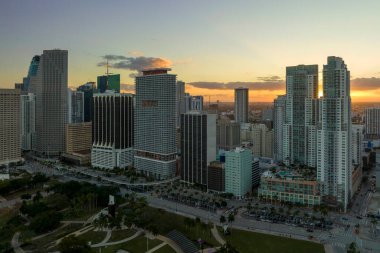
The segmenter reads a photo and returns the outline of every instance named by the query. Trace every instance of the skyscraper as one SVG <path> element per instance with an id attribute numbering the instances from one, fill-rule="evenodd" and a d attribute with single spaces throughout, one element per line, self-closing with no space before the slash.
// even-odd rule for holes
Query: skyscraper
<path id="1" fill-rule="evenodd" d="M 22 160 L 21 155 L 20 139 L 21 135 L 20 130 L 20 90 L 12 89 L 0 89 L 0 165 L 6 165 L 9 163 L 13 163 Z"/>
<path id="2" fill-rule="evenodd" d="M 36 95 L 36 140 L 35 151 L 37 155 L 44 156 L 58 156 L 60 153 L 65 151 L 65 126 L 67 122 L 67 100 L 68 78 L 68 50 L 63 50 L 55 49 L 53 50 L 44 50 L 42 55 L 39 58 L 36 75 L 30 77 L 30 91 Z"/>
<path id="3" fill-rule="evenodd" d="M 217 150 L 222 149 L 228 151 L 240 146 L 240 125 L 237 121 L 232 121 L 228 118 L 222 116 L 217 122 L 217 129 L 216 133 L 217 143 Z"/>
<path id="4" fill-rule="evenodd" d="M 248 88 L 236 88 L 235 91 L 235 105 L 234 109 L 235 117 L 235 121 L 239 123 L 248 123 L 249 102 L 249 92 Z"/>
<path id="5" fill-rule="evenodd" d="M 130 94 L 110 93 L 101 93 L 97 94 L 94 94 L 94 100 L 93 143 L 91 157 L 91 162 L 92 166 L 112 169 L 116 167 L 124 168 L 132 164 L 133 160 L 134 128 L 134 95 Z"/>
<path id="6" fill-rule="evenodd" d="M 30 83 L 30 79 L 31 77 L 35 77 L 37 74 L 38 69 L 40 60 L 40 56 L 38 55 L 37 55 L 33 57 L 30 64 L 27 77 L 26 76 L 23 80 L 23 83 L 22 90 L 28 92 L 29 90 Z"/>
<path id="7" fill-rule="evenodd" d="M 110 74 L 108 75 L 98 76 L 97 79 L 97 88 L 100 93 L 103 93 L 107 90 L 112 90 L 117 93 L 120 93 L 120 74 Z"/>
<path id="8" fill-rule="evenodd" d="M 363 151 L 362 146 L 363 144 L 362 143 L 364 139 L 364 125 L 356 124 L 352 124 L 352 160 L 354 165 L 362 165 L 362 153 Z"/>
<path id="9" fill-rule="evenodd" d="M 274 101 L 274 108 L 273 115 L 274 113 L 273 132 L 273 158 L 277 161 L 282 161 L 283 159 L 283 126 L 285 122 L 285 112 L 286 96 L 282 95 L 277 97 Z"/>
<path id="10" fill-rule="evenodd" d="M 258 157 L 272 157 L 272 149 L 273 135 L 273 131 L 269 129 L 265 124 L 256 124 L 244 123 L 241 128 L 241 141 L 249 143 L 252 150 L 253 156 Z"/>
<path id="11" fill-rule="evenodd" d="M 366 134 L 366 138 L 371 139 L 376 139 L 380 138 L 380 108 L 368 108 L 365 110 Z"/>
<path id="12" fill-rule="evenodd" d="M 34 94 L 30 93 L 27 95 L 21 95 L 21 111 L 20 109 L 21 117 L 21 148 L 26 151 L 33 150 L 34 148 L 36 134 L 35 129 L 35 105 L 36 99 Z"/>
<path id="13" fill-rule="evenodd" d="M 170 178 L 175 176 L 176 170 L 176 79 L 176 75 L 166 73 L 171 69 L 163 68 L 142 71 L 142 75 L 136 77 L 136 103 L 135 126 L 135 154 L 134 165 L 137 170 L 158 179 Z"/>
<path id="14" fill-rule="evenodd" d="M 82 85 L 77 88 L 77 91 L 80 91 L 84 93 L 84 122 L 88 122 L 92 121 L 93 117 L 93 96 L 95 89 L 95 82 L 89 82 L 87 83 Z"/>
<path id="15" fill-rule="evenodd" d="M 207 169 L 210 162 L 215 160 L 216 156 L 216 124 L 217 114 L 209 114 L 196 111 L 192 111 L 181 115 L 181 179 L 186 182 L 193 184 L 195 183 L 204 185 L 206 186 L 208 181 L 207 178 Z"/>
<path id="16" fill-rule="evenodd" d="M 185 93 L 185 109 L 184 113 L 191 111 L 203 111 L 203 96 L 192 96 L 188 93 Z"/>
<path id="17" fill-rule="evenodd" d="M 177 81 L 176 91 L 177 109 L 176 107 L 177 113 L 177 127 L 180 127 L 180 116 L 182 113 L 186 113 L 185 107 L 186 109 L 185 100 L 185 83 L 181 81 Z"/>
<path id="18" fill-rule="evenodd" d="M 84 122 L 84 92 L 68 89 L 68 123 L 79 123 Z"/>
<path id="19" fill-rule="evenodd" d="M 316 142 L 315 138 L 316 134 L 317 107 L 318 91 L 318 65 L 299 65 L 286 68 L 286 110 L 285 122 L 283 130 L 283 161 L 287 164 L 304 164 L 311 167 L 316 167 Z"/>
<path id="20" fill-rule="evenodd" d="M 319 100 L 319 116 L 317 136 L 318 143 L 317 148 L 317 178 L 321 186 L 321 192 L 324 197 L 325 202 L 335 204 L 340 207 L 345 211 L 347 207 L 351 193 L 352 154 L 351 150 L 351 138 L 352 134 L 351 129 L 351 109 L 350 86 L 350 73 L 342 58 L 331 56 L 327 58 L 327 63 L 323 68 L 323 96 Z"/>

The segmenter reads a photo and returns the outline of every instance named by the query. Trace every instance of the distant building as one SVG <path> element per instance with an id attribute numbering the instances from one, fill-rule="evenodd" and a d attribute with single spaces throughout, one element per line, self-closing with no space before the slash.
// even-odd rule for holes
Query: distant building
<path id="1" fill-rule="evenodd" d="M 85 122 L 89 122 L 93 120 L 93 95 L 95 92 L 95 82 L 89 82 L 87 83 L 82 85 L 77 88 L 77 91 L 79 91 L 83 92 L 84 103 L 82 104 L 84 105 L 83 112 L 83 121 Z"/>
<path id="2" fill-rule="evenodd" d="M 262 112 L 262 121 L 273 121 L 274 115 L 274 109 L 272 108 L 265 108 L 267 109 L 263 109 Z"/>
<path id="3" fill-rule="evenodd" d="M 203 111 L 203 96 L 192 96 L 188 93 L 185 93 L 185 98 L 184 96 L 185 104 L 185 108 L 184 106 L 185 112 L 194 111 Z"/>
<path id="4" fill-rule="evenodd" d="M 225 153 L 226 160 L 225 165 L 225 191 L 228 193 L 232 193 L 235 197 L 240 198 L 244 197 L 246 193 L 251 192 L 252 186 L 252 154 L 250 150 L 241 148 L 236 148 L 236 149 L 229 151 Z"/>
<path id="5" fill-rule="evenodd" d="M 116 167 L 124 168 L 132 164 L 133 160 L 134 132 L 134 95 L 130 94 L 110 93 L 94 94 L 94 97 L 93 143 L 91 157 L 91 162 L 92 166 L 97 167 L 112 169 Z"/>
<path id="6" fill-rule="evenodd" d="M 376 190 L 379 191 L 380 191 L 380 149 L 377 149 L 376 152 Z"/>
<path id="7" fill-rule="evenodd" d="M 105 93 L 107 89 L 108 90 L 111 90 L 117 93 L 120 93 L 120 74 L 111 74 L 107 75 L 97 76 L 97 88 L 100 93 Z"/>
<path id="8" fill-rule="evenodd" d="M 21 155 L 21 142 L 20 137 L 21 137 L 20 114 L 20 90 L 12 89 L 0 89 L 0 165 L 6 165 L 9 163 L 13 163 L 18 162 L 22 160 Z"/>
<path id="9" fill-rule="evenodd" d="M 221 118 L 217 120 L 217 126 L 216 124 L 217 130 L 216 129 L 217 150 L 222 149 L 228 151 L 240 146 L 240 125 L 238 122 L 232 121 L 228 118 L 222 116 Z"/>
<path id="10" fill-rule="evenodd" d="M 68 50 L 63 50 L 55 49 L 53 50 L 44 50 L 40 57 L 34 57 L 32 62 L 37 59 L 33 64 L 32 71 L 36 71 L 35 75 L 30 76 L 29 83 L 29 92 L 33 93 L 36 97 L 36 134 L 35 151 L 36 155 L 43 157 L 58 156 L 65 151 L 65 127 L 67 123 L 67 111 L 68 67 Z"/>
<path id="11" fill-rule="evenodd" d="M 31 78 L 36 76 L 38 70 L 41 57 L 42 56 L 37 55 L 33 57 L 30 64 L 27 76 L 23 80 L 23 84 L 22 87 L 21 85 L 22 91 L 28 92 L 32 92 L 28 89 L 30 89 L 30 80 Z"/>
<path id="12" fill-rule="evenodd" d="M 214 161 L 216 157 L 216 124 L 217 114 L 209 114 L 196 111 L 192 111 L 181 115 L 181 179 L 185 182 L 193 184 L 198 184 L 207 185 L 207 167 L 211 161 Z"/>
<path id="13" fill-rule="evenodd" d="M 364 139 L 364 129 L 365 131 L 364 125 L 354 124 L 352 126 L 352 160 L 354 165 L 358 165 L 362 166 L 362 152 L 364 151 L 362 147 L 362 143 Z"/>
<path id="14" fill-rule="evenodd" d="M 219 114 L 219 103 L 217 102 L 218 103 L 213 103 L 209 104 L 208 111 L 210 113 Z"/>
<path id="15" fill-rule="evenodd" d="M 286 99 L 286 95 L 282 95 L 277 97 L 274 101 L 274 111 L 273 132 L 273 158 L 277 161 L 282 161 L 283 159 L 283 126 L 285 122 L 285 111 Z"/>
<path id="16" fill-rule="evenodd" d="M 182 113 L 186 113 L 185 94 L 185 82 L 179 81 L 177 81 L 176 90 L 176 94 L 177 106 L 176 111 L 177 109 L 177 126 L 179 129 L 180 125 L 180 116 Z"/>
<path id="17" fill-rule="evenodd" d="M 369 139 L 379 139 L 380 137 L 380 108 L 367 108 L 365 111 L 365 115 L 366 129 L 365 134 L 366 132 L 366 138 Z"/>
<path id="18" fill-rule="evenodd" d="M 176 141 L 176 75 L 167 73 L 169 69 L 158 69 L 144 70 L 141 76 L 136 76 L 136 103 L 135 126 L 135 152 L 134 165 L 137 170 L 157 179 L 173 178 L 176 174 L 176 156 L 177 152 Z"/>
<path id="19" fill-rule="evenodd" d="M 321 197 L 318 188 L 318 182 L 315 180 L 305 180 L 302 176 L 296 175 L 291 172 L 285 171 L 281 171 L 273 173 L 269 170 L 262 174 L 260 184 L 258 191 L 258 197 L 264 199 L 273 201 L 288 202 L 295 204 L 299 204 L 309 206 L 317 206 L 321 204 Z"/>
<path id="20" fill-rule="evenodd" d="M 78 91 L 74 91 L 70 89 L 68 89 L 68 123 L 79 123 L 84 122 L 84 92 Z"/>
<path id="21" fill-rule="evenodd" d="M 208 167 L 207 173 L 208 173 L 207 179 L 208 181 L 207 186 L 208 190 L 219 192 L 224 192 L 225 190 L 225 172 L 224 163 L 222 163 L 218 161 L 212 161 Z"/>
<path id="22" fill-rule="evenodd" d="M 257 187 L 260 183 L 260 174 L 261 176 L 260 169 L 260 164 L 259 159 L 255 158 L 254 158 L 252 162 L 252 186 L 253 188 Z"/>
<path id="23" fill-rule="evenodd" d="M 81 123 L 72 123 L 66 125 L 66 152 L 61 155 L 64 160 L 70 162 L 80 165 L 89 164 L 91 159 L 92 137 L 92 122 L 83 122 Z"/>
<path id="24" fill-rule="evenodd" d="M 33 150 L 36 139 L 35 141 L 36 136 L 35 127 L 35 106 L 36 98 L 34 94 L 30 93 L 27 95 L 21 95 L 20 100 L 21 98 L 21 112 L 20 110 L 21 116 L 21 146 L 22 150 L 27 151 Z"/>
<path id="25" fill-rule="evenodd" d="M 273 153 L 273 131 L 268 129 L 266 125 L 262 124 L 253 124 L 247 123 L 241 125 L 241 142 L 250 143 L 250 147 L 253 153 L 253 156 L 258 157 L 267 157 L 271 158 Z"/>
<path id="26" fill-rule="evenodd" d="M 235 116 L 235 121 L 239 123 L 248 123 L 249 105 L 249 92 L 248 88 L 236 88 L 235 91 L 235 106 L 234 110 Z"/>

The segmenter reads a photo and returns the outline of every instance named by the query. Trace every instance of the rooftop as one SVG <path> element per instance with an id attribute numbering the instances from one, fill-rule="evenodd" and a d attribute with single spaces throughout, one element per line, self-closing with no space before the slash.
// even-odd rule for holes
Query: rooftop
<path id="1" fill-rule="evenodd" d="M 150 68 L 152 69 L 148 69 L 142 70 L 143 76 L 150 75 L 167 74 L 168 71 L 172 71 L 171 70 L 170 68 Z"/>

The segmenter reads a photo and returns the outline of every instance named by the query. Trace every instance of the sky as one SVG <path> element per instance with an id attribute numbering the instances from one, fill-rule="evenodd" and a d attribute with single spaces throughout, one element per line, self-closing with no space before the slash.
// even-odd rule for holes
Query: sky
<path id="1" fill-rule="evenodd" d="M 318 64 L 320 72 L 330 55 L 341 56 L 351 72 L 351 95 L 354 102 L 380 101 L 380 1 L 335 0 L 303 1 L 247 0 L 158 0 L 59 0 L 0 0 L 0 88 L 11 88 L 26 75 L 32 57 L 46 49 L 60 48 L 69 50 L 69 86 L 73 88 L 89 81 L 96 81 L 96 77 L 106 72 L 105 62 L 108 58 L 111 73 L 120 73 L 124 92 L 133 92 L 134 78 L 140 68 L 153 67 L 171 67 L 178 80 L 186 81 L 186 91 L 194 95 L 205 95 L 207 101 L 233 101 L 233 87 L 250 87 L 250 102 L 271 102 L 277 96 L 285 93 L 285 67 L 301 64 Z"/>

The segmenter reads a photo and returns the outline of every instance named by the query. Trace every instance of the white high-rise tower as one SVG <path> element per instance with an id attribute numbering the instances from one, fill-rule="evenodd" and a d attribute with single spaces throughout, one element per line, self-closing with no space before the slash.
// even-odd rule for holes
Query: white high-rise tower
<path id="1" fill-rule="evenodd" d="M 331 56 L 327 58 L 327 65 L 324 65 L 323 72 L 323 96 L 319 101 L 319 118 L 317 134 L 317 178 L 321 185 L 321 193 L 324 197 L 325 202 L 339 206 L 342 210 L 346 211 L 349 199 L 351 188 L 352 158 L 351 145 L 351 109 L 350 86 L 350 73 L 342 58 Z"/>

